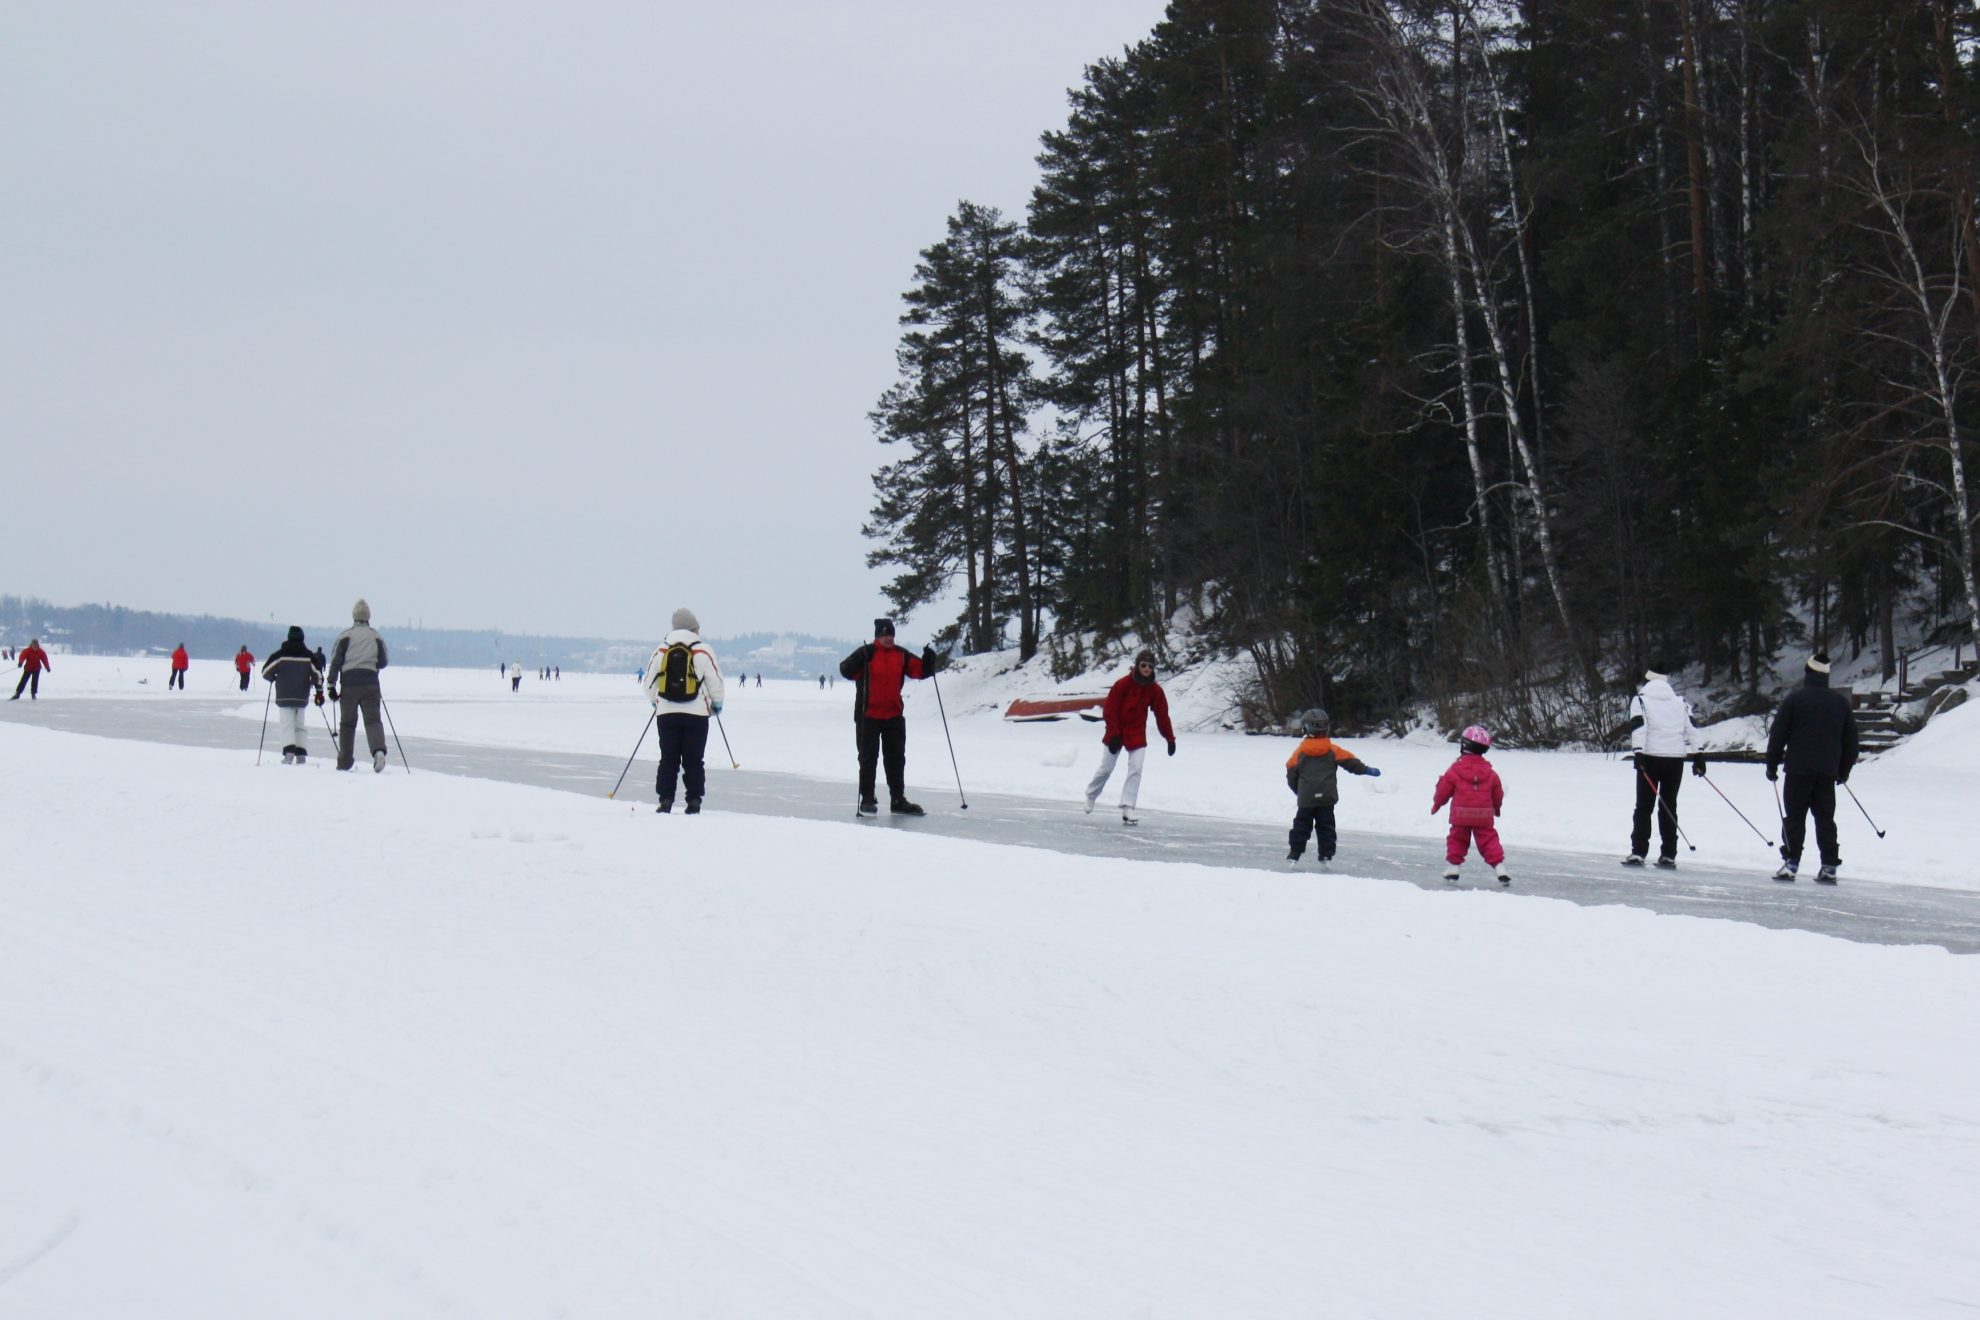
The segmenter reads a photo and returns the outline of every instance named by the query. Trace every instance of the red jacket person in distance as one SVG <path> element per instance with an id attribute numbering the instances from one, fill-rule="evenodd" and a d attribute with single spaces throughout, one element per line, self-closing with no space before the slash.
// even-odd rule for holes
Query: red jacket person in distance
<path id="1" fill-rule="evenodd" d="M 1114 684 L 1103 706 L 1103 757 L 1085 793 L 1086 811 L 1091 813 L 1107 783 L 1123 750 L 1128 753 L 1128 767 L 1120 804 L 1124 824 L 1137 824 L 1135 812 L 1147 745 L 1146 722 L 1151 710 L 1171 756 L 1176 752 L 1176 738 L 1170 722 L 1165 693 L 1155 677 L 1155 660 L 1151 651 L 1144 649 L 1137 656 L 1133 670 Z"/>
<path id="2" fill-rule="evenodd" d="M 859 774 L 859 814 L 877 815 L 876 761 L 883 761 L 890 792 L 890 809 L 893 814 L 920 816 L 926 812 L 904 796 L 905 751 L 904 680 L 928 678 L 936 669 L 936 657 L 928 646 L 917 656 L 896 645 L 894 620 L 882 618 L 874 620 L 874 640 L 857 648 L 840 663 L 840 676 L 855 682 L 855 721 Z"/>

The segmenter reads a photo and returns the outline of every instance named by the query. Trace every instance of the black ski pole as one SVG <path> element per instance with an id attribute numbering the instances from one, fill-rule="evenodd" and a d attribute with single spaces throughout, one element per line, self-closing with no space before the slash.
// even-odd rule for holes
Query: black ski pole
<path id="1" fill-rule="evenodd" d="M 273 684 L 270 682 L 264 705 L 264 718 L 262 724 L 260 739 L 258 743 L 256 766 L 259 765 L 265 745 L 266 726 L 270 705 L 272 698 Z"/>
<path id="2" fill-rule="evenodd" d="M 948 743 L 961 801 L 961 809 L 967 811 L 968 805 L 961 781 L 952 738 L 949 731 L 944 704 L 941 697 L 938 678 L 931 669 L 929 676 L 934 685 L 944 729 L 945 739 Z"/>
<path id="3" fill-rule="evenodd" d="M 1885 837 L 1886 831 L 1878 827 L 1854 792 L 1845 781 L 1842 786 L 1856 804 L 1873 830 L 1880 839 Z"/>
<path id="4" fill-rule="evenodd" d="M 1773 841 L 1766 840 L 1764 835 L 1730 800 L 1709 776 L 1705 775 L 1701 777 L 1749 827 L 1759 837 L 1770 847 L 1778 846 Z"/>
<path id="5" fill-rule="evenodd" d="M 320 689 L 316 692 L 316 704 L 326 725 L 326 732 L 331 744 L 333 757 L 338 756 L 338 737 L 335 729 L 332 725 L 322 699 L 322 693 Z"/>
<path id="6" fill-rule="evenodd" d="M 657 711 L 650 711 L 648 720 L 643 724 L 641 733 L 627 762 L 613 789 L 608 794 L 608 800 L 614 799 L 642 745 L 647 732 L 653 725 L 657 717 Z"/>
<path id="7" fill-rule="evenodd" d="M 725 750 L 730 756 L 732 768 L 739 768 L 739 764 L 733 756 L 733 752 L 726 735 L 726 729 L 723 725 L 719 714 L 715 714 L 714 718 L 725 746 Z"/>
<path id="8" fill-rule="evenodd" d="M 1660 808 L 1669 815 L 1671 822 L 1688 849 L 1693 852 L 1697 850 L 1683 830 L 1673 809 L 1662 800 L 1660 785 L 1639 767 L 1639 773 L 1653 789 L 1653 794 Z"/>
<path id="9" fill-rule="evenodd" d="M 398 745 L 402 761 L 410 774 L 410 766 L 406 759 L 402 744 L 396 732 L 396 728 L 389 714 L 389 706 L 385 703 L 381 692 L 380 697 L 381 709 L 385 716 L 388 727 L 391 731 L 395 745 Z"/>

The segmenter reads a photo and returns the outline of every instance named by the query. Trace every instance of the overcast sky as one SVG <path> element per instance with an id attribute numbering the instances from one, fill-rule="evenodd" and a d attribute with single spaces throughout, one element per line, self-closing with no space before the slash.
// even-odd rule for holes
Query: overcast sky
<path id="1" fill-rule="evenodd" d="M 0 74 L 0 592 L 184 612 L 333 622 L 364 594 L 380 622 L 646 638 L 686 603 L 715 635 L 774 629 L 853 636 L 884 606 L 860 533 L 883 457 L 865 415 L 893 378 L 901 291 L 961 197 L 1022 216 L 1040 132 L 1058 126 L 1085 65 L 1145 36 L 1162 16 L 1162 0 L 800 0 L 517 3 L 7 0 Z"/>

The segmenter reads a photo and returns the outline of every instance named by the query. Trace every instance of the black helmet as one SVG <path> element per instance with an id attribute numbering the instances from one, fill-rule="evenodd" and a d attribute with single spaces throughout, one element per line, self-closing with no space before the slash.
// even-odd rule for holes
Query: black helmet
<path id="1" fill-rule="evenodd" d="M 1331 721 L 1329 713 L 1324 709 L 1316 707 L 1305 711 L 1300 718 L 1302 731 L 1305 736 L 1313 737 L 1328 735 L 1331 730 Z"/>

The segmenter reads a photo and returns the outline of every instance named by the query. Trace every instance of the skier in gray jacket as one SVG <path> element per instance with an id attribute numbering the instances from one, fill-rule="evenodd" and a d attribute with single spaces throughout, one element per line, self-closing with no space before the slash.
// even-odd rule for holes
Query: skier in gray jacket
<path id="1" fill-rule="evenodd" d="M 328 677 L 331 699 L 339 702 L 340 716 L 337 770 L 348 771 L 354 767 L 354 741 L 358 717 L 361 711 L 374 772 L 382 772 L 387 759 L 386 742 L 380 716 L 381 693 L 378 672 L 389 664 L 385 640 L 370 627 L 371 610 L 361 597 L 352 608 L 353 625 L 337 637 L 330 659 Z"/>

